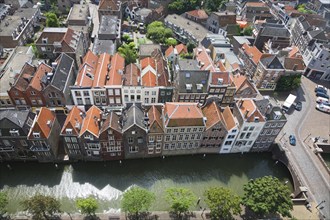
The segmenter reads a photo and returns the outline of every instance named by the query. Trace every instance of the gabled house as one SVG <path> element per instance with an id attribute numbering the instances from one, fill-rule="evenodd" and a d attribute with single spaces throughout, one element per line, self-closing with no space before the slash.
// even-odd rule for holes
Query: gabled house
<path id="1" fill-rule="evenodd" d="M 167 60 L 173 63 L 176 63 L 179 58 L 180 55 L 185 54 L 188 52 L 187 47 L 183 44 L 179 44 L 175 46 L 176 47 L 170 46 L 165 52 L 165 58 L 167 58 Z"/>
<path id="2" fill-rule="evenodd" d="M 272 18 L 272 13 L 271 15 L 270 8 L 263 2 L 245 2 L 245 4 L 242 9 L 241 12 L 242 19 L 247 21 L 249 22 L 253 22 L 256 16 L 259 19 Z"/>
<path id="3" fill-rule="evenodd" d="M 285 73 L 285 70 L 282 64 L 277 55 L 275 55 L 263 54 L 261 57 L 256 69 L 256 71 L 252 78 L 256 86 L 259 90 L 275 90 L 278 79 Z"/>
<path id="4" fill-rule="evenodd" d="M 79 135 L 85 113 L 76 106 L 74 106 L 70 111 L 66 118 L 60 134 L 64 142 L 64 145 L 65 151 L 69 158 L 69 160 L 83 160 L 84 158 L 85 149 L 83 149 L 83 145 L 80 142 Z"/>
<path id="5" fill-rule="evenodd" d="M 142 97 L 141 90 L 142 92 L 141 80 L 140 69 L 136 64 L 132 63 L 125 67 L 122 92 L 123 97 L 122 98 L 124 107 L 125 106 L 129 103 L 140 103 L 142 102 L 141 95 Z"/>
<path id="6" fill-rule="evenodd" d="M 46 102 L 45 104 L 49 107 L 60 107 L 73 105 L 72 99 L 70 93 L 70 86 L 73 85 L 76 75 L 75 62 L 71 57 L 64 53 L 62 53 L 56 60 L 56 61 L 52 63 L 53 71 L 47 74 L 47 78 L 44 79 L 45 84 L 45 88 L 43 90 L 43 95 Z"/>
<path id="7" fill-rule="evenodd" d="M 209 17 L 208 15 L 205 11 L 205 10 L 200 9 L 196 9 L 196 10 L 189 11 L 184 13 L 183 16 L 188 19 L 195 22 L 205 26 L 208 18 Z"/>
<path id="8" fill-rule="evenodd" d="M 146 118 L 148 125 L 147 141 L 148 149 L 148 155 L 152 156 L 152 155 L 156 156 L 160 156 L 162 152 L 164 137 L 164 133 L 161 110 L 162 112 L 161 106 L 158 106 L 152 105 L 148 111 L 146 113 Z"/>
<path id="9" fill-rule="evenodd" d="M 230 153 L 234 144 L 238 134 L 239 134 L 239 124 L 237 119 L 233 114 L 230 108 L 228 106 L 224 108 L 222 112 L 222 121 L 225 126 L 227 133 L 224 139 L 223 138 L 223 143 L 220 150 L 220 154 L 225 153 Z"/>
<path id="10" fill-rule="evenodd" d="M 249 76 L 253 77 L 253 76 L 256 71 L 257 66 L 263 53 L 256 47 L 254 46 L 250 46 L 246 43 L 239 49 L 238 56 L 243 62 L 244 64 L 244 69 L 246 70 L 246 74 Z"/>
<path id="11" fill-rule="evenodd" d="M 225 12 L 212 12 L 208 18 L 206 28 L 210 31 L 217 34 L 219 33 L 219 29 L 223 28 L 228 25 L 236 25 L 236 13 L 228 11 L 223 11 Z"/>
<path id="12" fill-rule="evenodd" d="M 103 160 L 119 160 L 124 159 L 124 149 L 122 144 L 123 140 L 122 128 L 120 124 L 120 118 L 116 113 L 112 111 L 112 112 L 105 114 L 103 119 L 101 120 L 104 120 L 101 127 L 100 132 L 99 138 L 101 147 L 101 156 Z"/>
<path id="13" fill-rule="evenodd" d="M 84 151 L 85 149 L 84 156 L 84 160 L 100 160 L 102 159 L 101 154 L 101 147 L 99 137 L 101 126 L 101 121 L 103 112 L 97 107 L 96 106 L 92 106 L 86 113 L 82 122 L 81 128 L 79 132 L 79 142 L 83 147 Z"/>
<path id="14" fill-rule="evenodd" d="M 36 160 L 34 153 L 30 149 L 32 145 L 27 139 L 27 137 L 35 117 L 34 113 L 28 111 L 8 110 L 0 111 L 0 161 L 13 161 L 18 160 L 23 161 Z"/>
<path id="15" fill-rule="evenodd" d="M 166 102 L 163 111 L 162 116 L 164 127 L 164 140 L 163 155 L 171 155 L 190 154 L 201 153 L 204 149 L 200 148 L 201 143 L 203 138 L 203 134 L 206 128 L 206 120 L 201 109 L 197 103 L 170 102 Z"/>
<path id="16" fill-rule="evenodd" d="M 146 120 L 144 120 L 144 114 L 141 108 L 136 103 L 127 108 L 129 109 L 123 111 L 121 120 L 120 121 L 122 126 L 123 138 L 123 144 L 125 155 L 125 159 L 140 158 L 148 157 L 147 135 L 148 125 Z"/>
<path id="17" fill-rule="evenodd" d="M 234 75 L 231 75 L 231 78 L 234 84 L 236 90 L 234 98 L 252 98 L 256 97 L 259 93 L 254 84 L 253 84 L 248 80 L 246 76 L 238 74 Z"/>
<path id="18" fill-rule="evenodd" d="M 207 118 L 205 123 L 206 127 L 203 135 L 203 139 L 201 143 L 201 147 L 203 152 L 206 153 L 219 153 L 224 139 L 227 135 L 227 129 L 223 121 L 223 118 L 220 107 L 214 102 L 212 102 L 202 108 L 203 116 Z"/>
<path id="19" fill-rule="evenodd" d="M 82 32 L 75 31 L 69 28 L 64 28 L 61 27 L 57 28 L 45 28 L 40 35 L 36 41 L 36 48 L 41 55 L 45 58 L 52 59 L 50 60 L 55 60 L 60 53 L 65 53 L 74 59 L 77 67 L 79 67 L 81 63 L 81 58 L 86 52 L 88 47 L 86 41 Z"/>
<path id="20" fill-rule="evenodd" d="M 41 107 L 41 108 L 34 120 L 28 135 L 27 140 L 31 142 L 31 146 L 30 150 L 35 154 L 39 162 L 53 162 L 57 160 L 59 144 L 61 128 L 59 123 L 54 112 L 45 107 Z"/>
<path id="21" fill-rule="evenodd" d="M 251 149 L 254 143 L 258 137 L 266 122 L 265 118 L 261 113 L 252 99 L 242 99 L 237 102 L 235 107 L 233 109 L 233 114 L 237 119 L 239 124 L 240 130 L 239 134 L 238 134 L 235 142 L 231 150 L 231 153 L 249 152 Z"/>

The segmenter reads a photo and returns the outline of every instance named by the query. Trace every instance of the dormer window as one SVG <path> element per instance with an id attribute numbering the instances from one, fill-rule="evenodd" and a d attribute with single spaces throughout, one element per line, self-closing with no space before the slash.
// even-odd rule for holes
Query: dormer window
<path id="1" fill-rule="evenodd" d="M 33 137 L 36 138 L 40 138 L 40 132 L 33 132 Z"/>
<path id="2" fill-rule="evenodd" d="M 192 88 L 192 84 L 186 84 L 186 90 L 189 92 L 191 92 Z"/>
<path id="3" fill-rule="evenodd" d="M 42 38 L 42 42 L 43 44 L 47 44 L 48 42 L 48 38 Z"/>
<path id="4" fill-rule="evenodd" d="M 254 117 L 254 122 L 259 122 L 259 117 Z"/>
<path id="5" fill-rule="evenodd" d="M 19 131 L 17 130 L 11 130 L 9 131 L 11 136 L 19 136 Z"/>
<path id="6" fill-rule="evenodd" d="M 197 90 L 197 92 L 202 92 L 203 88 L 203 85 L 201 84 L 196 84 Z"/>
<path id="7" fill-rule="evenodd" d="M 72 129 L 68 129 L 67 127 L 66 132 L 67 135 L 72 135 L 73 133 L 72 134 Z"/>

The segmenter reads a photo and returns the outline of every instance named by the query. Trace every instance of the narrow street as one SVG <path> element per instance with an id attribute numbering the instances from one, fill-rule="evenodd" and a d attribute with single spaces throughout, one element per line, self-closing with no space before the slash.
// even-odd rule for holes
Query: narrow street
<path id="1" fill-rule="evenodd" d="M 312 82 L 304 77 L 302 79 L 302 87 L 297 92 L 297 100 L 302 102 L 303 108 L 300 112 L 292 109 L 287 116 L 288 121 L 282 131 L 278 138 L 282 145 L 285 149 L 289 158 L 295 167 L 304 185 L 306 185 L 309 190 L 308 196 L 318 204 L 325 199 L 325 203 L 320 206 L 322 215 L 323 214 L 327 220 L 330 218 L 330 177 L 327 171 L 313 152 L 312 147 L 312 141 L 310 141 L 310 137 L 321 136 L 325 136 L 329 131 L 329 123 L 330 117 L 326 114 L 315 110 L 315 97 L 314 93 L 315 83 Z M 288 138 L 290 134 L 295 134 L 297 141 L 296 146 L 291 146 Z M 314 123 L 314 127 L 310 125 Z M 312 134 L 309 137 L 308 134 Z"/>

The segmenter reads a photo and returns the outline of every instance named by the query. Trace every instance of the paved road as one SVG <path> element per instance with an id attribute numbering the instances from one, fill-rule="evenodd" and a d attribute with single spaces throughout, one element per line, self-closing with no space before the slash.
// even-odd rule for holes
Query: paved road
<path id="1" fill-rule="evenodd" d="M 297 92 L 297 99 L 303 102 L 303 110 L 299 112 L 297 111 L 292 111 L 287 115 L 288 121 L 282 131 L 282 133 L 279 137 L 281 143 L 286 149 L 289 159 L 294 165 L 298 173 L 302 180 L 303 184 L 307 186 L 309 190 L 308 194 L 311 198 L 317 204 L 324 200 L 327 201 L 319 207 L 325 206 L 321 211 L 326 218 L 326 219 L 330 219 L 330 176 L 307 144 L 309 141 L 303 142 L 306 138 L 305 134 L 309 132 L 310 133 L 316 134 L 324 129 L 328 133 L 329 128 L 326 123 L 329 119 L 329 116 L 323 113 L 314 110 L 315 108 L 315 98 L 313 89 L 315 85 L 307 79 L 303 77 L 302 82 L 302 87 Z M 297 141 L 297 145 L 292 147 L 289 143 L 288 138 L 289 134 L 295 134 Z M 320 120 L 320 123 L 313 126 L 310 124 L 315 122 L 315 120 Z"/>

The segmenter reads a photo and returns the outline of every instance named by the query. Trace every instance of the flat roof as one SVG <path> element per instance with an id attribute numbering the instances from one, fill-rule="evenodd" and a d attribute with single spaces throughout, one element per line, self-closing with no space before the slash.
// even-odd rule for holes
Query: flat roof
<path id="1" fill-rule="evenodd" d="M 69 15 L 68 20 L 85 20 L 89 13 L 88 7 L 87 5 L 79 4 L 74 4 L 72 7 L 71 11 Z"/>
<path id="2" fill-rule="evenodd" d="M 94 54 L 98 54 L 107 53 L 111 55 L 114 55 L 116 52 L 116 45 L 113 40 L 101 40 L 97 38 L 96 38 L 94 42 L 92 51 Z"/>
<path id="3" fill-rule="evenodd" d="M 103 15 L 101 18 L 101 20 L 99 28 L 98 34 L 116 34 L 117 32 L 117 28 L 118 18 L 117 16 L 107 15 Z"/>
<path id="4" fill-rule="evenodd" d="M 20 73 L 22 69 L 26 62 L 32 62 L 33 56 L 34 58 L 33 52 L 31 47 L 20 46 L 13 50 L 13 51 L 11 55 L 7 58 L 5 66 L 1 66 L 1 70 L 3 67 L 5 71 L 2 75 L 1 73 L 0 76 L 3 75 L 0 79 L 0 93 L 3 97 L 11 87 L 9 84 L 11 83 L 14 84 L 15 80 L 15 76 Z"/>

